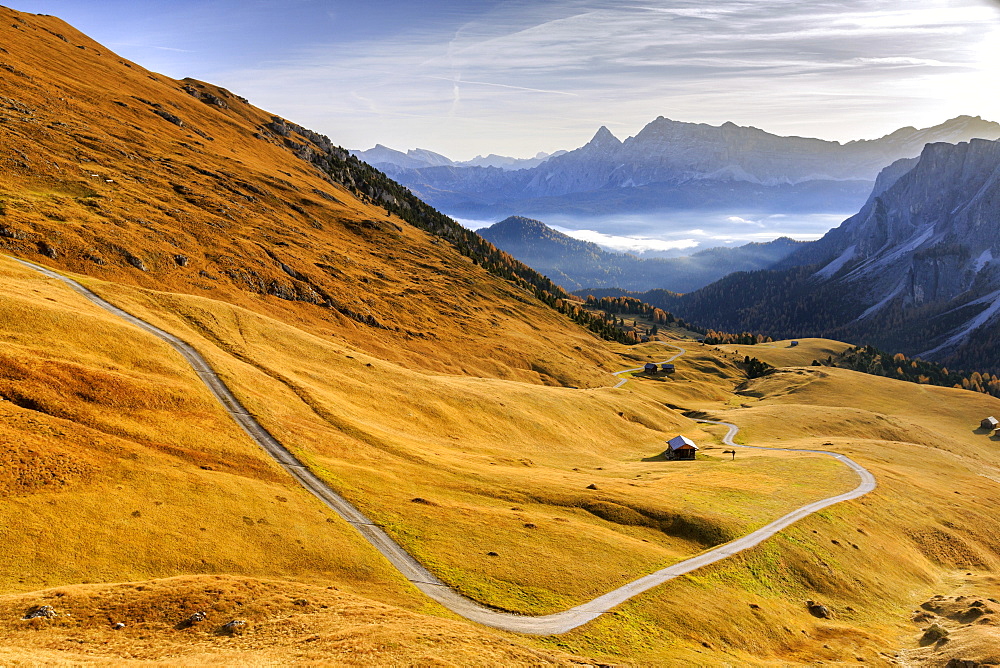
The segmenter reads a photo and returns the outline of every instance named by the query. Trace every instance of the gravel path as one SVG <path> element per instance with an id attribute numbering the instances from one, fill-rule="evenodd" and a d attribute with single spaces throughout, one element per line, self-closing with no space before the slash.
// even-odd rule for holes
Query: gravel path
<path id="1" fill-rule="evenodd" d="M 305 488 L 352 526 L 422 592 L 454 612 L 468 619 L 494 628 L 526 634 L 547 635 L 565 633 L 594 619 L 627 600 L 655 586 L 755 546 L 796 521 L 830 505 L 859 497 L 875 489 L 876 483 L 871 473 L 844 455 L 820 450 L 799 450 L 736 445 L 732 440 L 739 428 L 732 424 L 708 420 L 697 421 L 727 426 L 729 430 L 722 442 L 730 446 L 796 452 L 808 452 L 834 457 L 855 471 L 862 482 L 852 491 L 808 504 L 745 536 L 645 576 L 583 604 L 555 614 L 536 617 L 499 612 L 488 608 L 458 594 L 434 576 L 355 506 L 335 492 L 310 471 L 251 415 L 204 359 L 193 347 L 169 333 L 107 302 L 77 282 L 45 267 L 17 258 L 11 258 L 25 266 L 64 283 L 95 304 L 168 343 L 183 356 L 237 424 Z M 665 362 L 670 362 L 686 352 L 678 347 L 679 352 Z M 614 375 L 642 370 L 638 368 L 620 371 Z M 627 378 L 614 387 L 624 385 Z"/>

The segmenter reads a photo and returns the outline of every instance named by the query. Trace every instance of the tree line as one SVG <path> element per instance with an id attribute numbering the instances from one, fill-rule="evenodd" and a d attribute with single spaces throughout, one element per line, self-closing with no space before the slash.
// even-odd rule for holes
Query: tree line
<path id="1" fill-rule="evenodd" d="M 1000 378 L 996 374 L 975 372 L 970 373 L 950 371 L 947 367 L 937 363 L 908 357 L 901 353 L 891 354 L 870 345 L 849 348 L 836 356 L 829 356 L 824 360 L 813 360 L 813 366 L 832 366 L 854 370 L 869 374 L 902 380 L 915 383 L 957 388 L 989 394 L 1000 398 Z"/>

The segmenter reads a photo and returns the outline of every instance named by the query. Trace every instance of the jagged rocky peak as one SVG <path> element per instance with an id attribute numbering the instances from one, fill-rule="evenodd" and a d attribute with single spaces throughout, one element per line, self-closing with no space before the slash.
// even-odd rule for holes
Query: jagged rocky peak
<path id="1" fill-rule="evenodd" d="M 605 126 L 601 126 L 589 143 L 586 146 L 602 149 L 611 148 L 619 148 L 623 143 Z"/>

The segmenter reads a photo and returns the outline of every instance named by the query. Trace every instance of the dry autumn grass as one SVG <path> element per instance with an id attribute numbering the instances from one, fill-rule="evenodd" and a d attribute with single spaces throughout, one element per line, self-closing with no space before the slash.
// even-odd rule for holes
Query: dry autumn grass
<path id="1" fill-rule="evenodd" d="M 827 339 L 813 338 L 796 339 L 798 345 L 792 346 L 792 340 L 783 340 L 753 345 L 721 345 L 715 346 L 720 350 L 742 360 L 746 356 L 754 357 L 775 367 L 806 366 L 810 365 L 813 360 L 822 360 L 830 356 L 835 356 L 852 346 L 848 344 Z"/>
<path id="2" fill-rule="evenodd" d="M 805 454 L 740 450 L 734 462 L 718 445 L 722 430 L 693 423 L 688 410 L 736 423 L 746 444 L 841 450 L 873 471 L 880 482 L 874 494 L 809 517 L 751 551 L 656 588 L 568 635 L 537 639 L 497 633 L 458 620 L 422 597 L 349 528 L 285 476 L 225 415 L 183 361 L 163 344 L 97 309 L 64 286 L 0 259 L 0 606 L 0 663 L 18 665 L 99 663 L 272 665 L 276 663 L 415 664 L 531 664 L 587 661 L 680 665 L 809 665 L 822 661 L 888 665 L 900 647 L 912 662 L 939 666 L 955 652 L 985 652 L 997 626 L 938 617 L 953 628 L 954 644 L 921 648 L 912 610 L 932 596 L 996 597 L 1000 442 L 975 430 L 982 416 L 1000 413 L 1000 400 L 973 393 L 803 366 L 847 344 L 807 339 L 796 348 L 686 346 L 675 376 L 657 380 L 636 378 L 617 391 L 608 372 L 674 354 L 658 344 L 629 349 L 599 341 L 521 291 L 481 270 L 450 247 L 332 184 L 261 131 L 271 117 L 218 88 L 188 83 L 228 101 L 225 109 L 202 102 L 176 82 L 126 62 L 52 17 L 35 17 L 0 8 L 0 165 L 0 240 L 7 251 L 77 274 L 97 293 L 198 346 L 257 417 L 298 455 L 460 591 L 497 607 L 531 613 L 561 609 L 760 524 L 806 502 L 847 490 L 856 480 L 832 460 Z M 707 446 L 696 463 L 658 462 L 665 437 L 684 432 Z M 303 296 L 309 284 L 321 287 L 354 312 L 374 315 L 381 328 L 300 299 L 281 299 L 268 291 Z M 736 353 L 788 368 L 748 383 L 731 360 Z M 19 617 L 41 603 L 73 616 L 25 621 Z M 208 623 L 183 630 L 173 627 L 196 608 L 208 608 Z M 249 622 L 242 636 L 218 635 L 219 625 L 236 617 Z M 810 616 L 804 601 L 818 599 L 834 611 L 831 620 Z M 185 120 L 184 128 L 156 116 L 152 102 Z"/>

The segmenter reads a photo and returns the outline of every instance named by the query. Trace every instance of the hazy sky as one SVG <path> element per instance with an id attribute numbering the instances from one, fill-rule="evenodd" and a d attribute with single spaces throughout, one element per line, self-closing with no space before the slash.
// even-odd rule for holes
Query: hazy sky
<path id="1" fill-rule="evenodd" d="M 262 107 L 321 132 L 345 147 L 367 149 L 377 142 L 400 149 L 422 146 L 460 160 L 489 152 L 519 156 L 580 146 L 603 124 L 624 139 L 658 116 L 714 124 L 730 121 L 775 132 L 844 140 L 879 136 L 906 125 L 929 126 L 964 113 L 1000 121 L 1000 4 L 994 0 L 713 0 L 655 0 L 628 2 L 593 0 L 369 0 L 170 0 L 0 0 L 17 10 L 57 15 L 122 55 L 146 67 L 177 78 L 189 76 L 226 86 Z"/>

